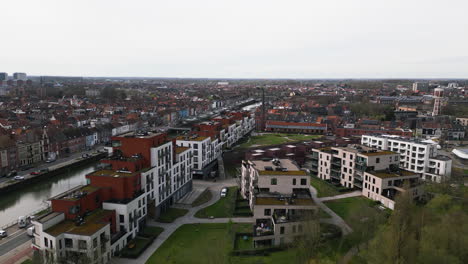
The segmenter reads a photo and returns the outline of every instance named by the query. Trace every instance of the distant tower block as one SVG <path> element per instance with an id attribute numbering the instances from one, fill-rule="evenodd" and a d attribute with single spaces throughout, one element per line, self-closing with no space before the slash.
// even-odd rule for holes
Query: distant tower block
<path id="1" fill-rule="evenodd" d="M 432 115 L 435 116 L 440 115 L 441 113 L 442 104 L 444 89 L 440 88 L 435 88 L 434 91 L 435 100 L 434 101 L 434 106 Z"/>

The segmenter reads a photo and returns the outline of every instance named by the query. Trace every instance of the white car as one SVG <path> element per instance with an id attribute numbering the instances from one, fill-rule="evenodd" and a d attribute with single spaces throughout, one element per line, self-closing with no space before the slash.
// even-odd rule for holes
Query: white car
<path id="1" fill-rule="evenodd" d="M 221 194 L 221 197 L 226 197 L 228 190 L 228 189 L 224 187 L 225 188 L 222 188 L 221 192 L 220 196 Z"/>
<path id="2" fill-rule="evenodd" d="M 0 230 L 0 237 L 5 238 L 3 237 L 7 237 L 7 232 L 4 230 Z"/>
<path id="3" fill-rule="evenodd" d="M 23 180 L 26 178 L 23 176 L 16 176 L 15 175 L 14 180 Z"/>

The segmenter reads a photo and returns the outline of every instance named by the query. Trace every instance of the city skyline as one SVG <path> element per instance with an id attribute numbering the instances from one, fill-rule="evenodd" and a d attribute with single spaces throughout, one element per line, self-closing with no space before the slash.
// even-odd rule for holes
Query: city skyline
<path id="1" fill-rule="evenodd" d="M 139 1 L 137 5 L 123 1 L 83 1 L 73 4 L 49 0 L 38 3 L 34 1 L 10 2 L 4 3 L 4 9 L 8 11 L 0 19 L 8 40 L 0 44 L 4 52 L 0 56 L 3 72 L 25 72 L 31 75 L 138 77 L 212 78 L 259 78 L 310 79 L 363 78 L 367 79 L 396 78 L 464 78 L 468 70 L 468 38 L 461 33 L 467 28 L 468 22 L 462 18 L 468 4 L 462 1 L 410 1 L 393 1 L 389 3 L 376 3 L 372 1 L 328 1 L 324 3 L 308 3 L 304 1 L 296 1 L 292 4 L 270 1 L 223 3 L 216 1 L 179 2 L 175 3 L 146 1 Z"/>

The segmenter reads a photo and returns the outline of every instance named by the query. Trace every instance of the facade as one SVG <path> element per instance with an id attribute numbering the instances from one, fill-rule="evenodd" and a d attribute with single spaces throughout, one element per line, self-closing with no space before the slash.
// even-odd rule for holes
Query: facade
<path id="1" fill-rule="evenodd" d="M 366 135 L 362 137 L 361 143 L 364 145 L 381 150 L 387 150 L 396 152 L 400 154 L 400 167 L 407 170 L 421 174 L 423 179 L 437 182 L 441 182 L 449 178 L 451 175 L 452 160 L 448 157 L 442 155 L 438 155 L 437 150 L 437 145 L 433 143 L 429 143 L 414 139 L 407 139 L 395 136 L 387 135 Z"/>
<path id="2" fill-rule="evenodd" d="M 463 126 L 466 127 L 468 127 L 468 117 L 459 117 L 461 118 L 456 118 L 457 123 L 458 123 Z"/>
<path id="3" fill-rule="evenodd" d="M 434 106 L 432 115 L 435 116 L 437 116 L 441 114 L 442 110 L 442 102 L 444 94 L 444 89 L 440 88 L 436 88 L 435 90 L 434 88 Z"/>
<path id="4" fill-rule="evenodd" d="M 41 252 L 43 257 L 49 261 L 63 261 L 67 263 L 73 263 L 78 259 L 91 263 L 106 263 L 130 242 L 146 224 L 146 217 L 157 218 L 162 212 L 192 189 L 191 168 L 192 170 L 191 148 L 176 147 L 172 141 L 168 141 L 166 134 L 158 133 L 129 133 L 112 139 L 114 157 L 104 161 L 113 168 L 98 170 L 87 175 L 88 185 L 75 188 L 50 199 L 52 212 L 32 221 L 35 227 L 33 247 Z"/>
<path id="5" fill-rule="evenodd" d="M 27 76 L 26 73 L 17 73 L 19 72 L 13 74 L 13 79 L 16 80 L 26 81 L 27 80 Z"/>
<path id="6" fill-rule="evenodd" d="M 240 191 L 242 196 L 248 200 L 255 220 L 253 242 L 255 247 L 268 246 L 277 246 L 292 243 L 294 239 L 303 234 L 309 216 L 316 212 L 317 208 L 311 196 L 309 188 L 310 178 L 306 172 L 301 170 L 290 159 L 274 159 L 269 161 L 261 160 L 246 160 L 242 162 L 242 171 Z"/>
<path id="7" fill-rule="evenodd" d="M 426 82 L 415 82 L 414 84 L 413 82 L 413 86 L 412 88 L 413 92 L 428 92 L 429 90 L 429 84 Z"/>
<path id="8" fill-rule="evenodd" d="M 266 123 L 266 131 L 275 132 L 297 133 L 318 134 L 326 134 L 327 130 L 327 124 L 310 123 L 294 122 L 279 121 L 267 120 Z"/>
<path id="9" fill-rule="evenodd" d="M 312 150 L 312 173 L 317 175 L 318 178 L 329 181 L 334 184 L 343 186 L 349 188 L 354 188 L 362 190 L 362 195 L 370 199 L 381 202 L 386 207 L 393 209 L 395 204 L 394 198 L 398 192 L 411 191 L 414 198 L 419 197 L 422 193 L 418 173 L 407 171 L 399 168 L 399 154 L 396 152 L 375 149 L 359 145 L 350 145 L 346 147 L 330 147 Z M 408 186 L 403 186 L 408 182 Z"/>

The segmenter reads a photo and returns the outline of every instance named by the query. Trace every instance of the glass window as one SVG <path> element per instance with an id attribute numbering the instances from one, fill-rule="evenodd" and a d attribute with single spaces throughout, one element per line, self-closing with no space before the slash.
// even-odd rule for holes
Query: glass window
<path id="1" fill-rule="evenodd" d="M 301 180 L 301 185 L 306 185 L 307 183 L 307 179 L 303 178 Z"/>
<path id="2" fill-rule="evenodd" d="M 271 181 L 271 185 L 277 185 L 277 179 L 276 178 L 272 178 Z"/>

